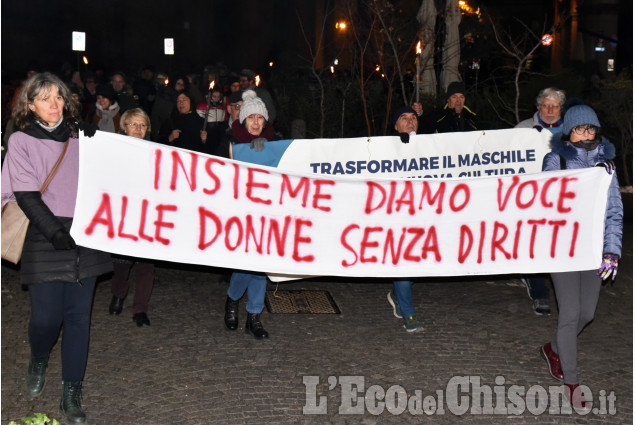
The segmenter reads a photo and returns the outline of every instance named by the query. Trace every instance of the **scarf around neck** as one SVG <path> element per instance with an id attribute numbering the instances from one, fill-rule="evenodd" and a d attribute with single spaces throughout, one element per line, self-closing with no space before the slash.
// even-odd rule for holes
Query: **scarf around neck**
<path id="1" fill-rule="evenodd" d="M 261 137 L 267 139 L 269 142 L 275 138 L 275 131 L 273 127 L 270 123 L 267 123 L 263 129 L 260 135 L 256 136 L 250 134 L 244 126 L 240 124 L 238 120 L 235 120 L 232 124 L 232 134 L 238 143 L 249 143 L 254 140 Z"/>
<path id="2" fill-rule="evenodd" d="M 71 137 L 73 131 L 69 126 L 67 121 L 64 118 L 61 123 L 51 130 L 43 128 L 38 122 L 33 122 L 26 127 L 23 131 L 25 134 L 38 139 L 53 140 L 59 142 L 64 142 Z"/>
<path id="3" fill-rule="evenodd" d="M 116 101 L 106 110 L 102 109 L 102 108 L 99 104 L 95 105 L 100 112 L 100 118 L 97 124 L 100 130 L 115 133 L 115 124 L 113 118 L 116 116 L 120 109 L 120 107 Z"/>

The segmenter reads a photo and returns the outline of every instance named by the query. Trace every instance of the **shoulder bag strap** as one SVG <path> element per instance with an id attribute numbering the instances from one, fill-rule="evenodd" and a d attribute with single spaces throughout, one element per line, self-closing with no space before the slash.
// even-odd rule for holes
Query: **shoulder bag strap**
<path id="1" fill-rule="evenodd" d="M 64 157 L 68 147 L 70 139 L 66 139 L 68 140 L 65 142 L 63 150 L 61 154 L 50 173 L 40 189 L 41 194 L 42 193 L 44 192 L 56 173 L 58 168 Z"/>

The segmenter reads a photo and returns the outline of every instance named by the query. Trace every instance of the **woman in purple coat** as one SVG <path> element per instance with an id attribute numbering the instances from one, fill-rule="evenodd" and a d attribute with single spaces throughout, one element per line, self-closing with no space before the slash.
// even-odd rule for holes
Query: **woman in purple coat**
<path id="1" fill-rule="evenodd" d="M 10 136 L 8 151 L 2 171 L 2 204 L 14 199 L 30 221 L 21 258 L 21 283 L 29 287 L 31 309 L 28 333 L 31 355 L 26 377 L 26 391 L 34 398 L 43 390 L 50 351 L 56 342 L 62 327 L 62 374 L 63 386 L 60 408 L 70 423 L 84 423 L 86 418 L 81 406 L 81 393 L 88 353 L 89 329 L 93 295 L 97 276 L 113 270 L 109 254 L 76 245 L 69 232 L 73 219 L 77 190 L 79 163 L 78 130 L 82 129 L 87 136 L 93 136 L 97 127 L 78 122 L 78 106 L 65 84 L 57 77 L 49 73 L 40 73 L 28 79 L 20 92 L 12 114 L 17 130 Z M 40 188 L 66 148 L 65 153 L 57 171 L 44 193 L 40 193 Z"/>

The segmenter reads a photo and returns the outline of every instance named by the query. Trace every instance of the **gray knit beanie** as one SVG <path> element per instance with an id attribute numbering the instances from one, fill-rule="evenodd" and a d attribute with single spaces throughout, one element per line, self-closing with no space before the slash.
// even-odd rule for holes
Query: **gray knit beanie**
<path id="1" fill-rule="evenodd" d="M 242 94 L 243 102 L 240 110 L 239 117 L 239 121 L 242 125 L 246 118 L 250 115 L 255 114 L 259 114 L 263 116 L 267 122 L 269 118 L 268 113 L 265 105 L 263 101 L 259 98 L 254 90 L 247 90 Z"/>
<path id="2" fill-rule="evenodd" d="M 584 105 L 577 105 L 568 109 L 564 117 L 563 130 L 564 134 L 570 134 L 573 129 L 574 128 L 580 125 L 592 125 L 600 128 L 601 126 L 596 114 L 591 107 Z"/>

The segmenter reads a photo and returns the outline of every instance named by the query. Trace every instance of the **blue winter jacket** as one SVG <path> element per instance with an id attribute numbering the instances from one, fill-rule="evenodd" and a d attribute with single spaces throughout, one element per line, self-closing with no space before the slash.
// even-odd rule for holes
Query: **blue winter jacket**
<path id="1" fill-rule="evenodd" d="M 551 141 L 552 151 L 545 156 L 543 160 L 542 171 L 561 170 L 560 155 L 566 160 L 566 169 L 576 169 L 594 167 L 597 162 L 607 159 L 615 159 L 615 146 L 604 137 L 596 148 L 590 151 L 583 148 L 577 148 L 568 141 L 561 141 L 561 134 L 555 134 Z M 613 172 L 609 190 L 605 217 L 604 238 L 603 252 L 615 254 L 621 257 L 623 218 L 623 205 L 616 173 Z"/>

